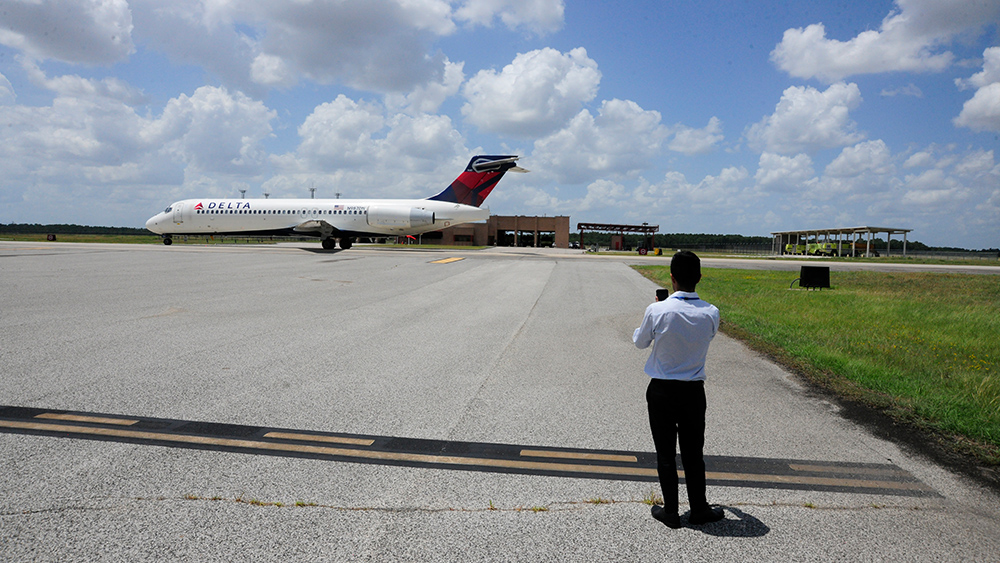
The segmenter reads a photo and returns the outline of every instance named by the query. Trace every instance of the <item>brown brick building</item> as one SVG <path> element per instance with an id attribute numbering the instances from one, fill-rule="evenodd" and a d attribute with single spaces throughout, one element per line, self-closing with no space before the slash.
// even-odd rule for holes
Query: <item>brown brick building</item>
<path id="1" fill-rule="evenodd" d="M 422 235 L 421 242 L 430 244 L 483 246 L 523 246 L 532 247 L 549 246 L 568 249 L 570 217 L 566 216 L 547 217 L 527 216 L 490 216 L 486 223 L 469 223 Z"/>

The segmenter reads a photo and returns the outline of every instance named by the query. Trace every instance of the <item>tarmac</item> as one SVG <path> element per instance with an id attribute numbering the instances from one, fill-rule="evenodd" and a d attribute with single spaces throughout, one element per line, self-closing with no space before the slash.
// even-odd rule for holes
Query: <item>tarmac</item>
<path id="1" fill-rule="evenodd" d="M 658 495 L 644 401 L 646 354 L 630 341 L 656 286 L 628 267 L 633 259 L 527 249 L 400 251 L 358 246 L 348 251 L 323 251 L 311 244 L 160 246 L 0 242 L 0 547 L 0 561 L 541 561 L 721 561 L 994 561 L 1000 559 L 1000 498 L 993 490 L 846 416 L 841 406 L 812 390 L 794 375 L 720 333 L 710 348 L 707 368 L 709 501 L 725 508 L 726 520 L 671 530 L 649 517 L 650 504 Z M 794 271 L 798 262 L 752 261 Z"/>

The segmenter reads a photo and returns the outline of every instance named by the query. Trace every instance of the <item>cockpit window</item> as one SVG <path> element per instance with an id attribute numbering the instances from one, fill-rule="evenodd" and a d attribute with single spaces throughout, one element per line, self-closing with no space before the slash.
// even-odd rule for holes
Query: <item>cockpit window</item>
<path id="1" fill-rule="evenodd" d="M 172 206 L 168 206 L 164 211 L 164 213 L 170 213 L 172 210 Z"/>

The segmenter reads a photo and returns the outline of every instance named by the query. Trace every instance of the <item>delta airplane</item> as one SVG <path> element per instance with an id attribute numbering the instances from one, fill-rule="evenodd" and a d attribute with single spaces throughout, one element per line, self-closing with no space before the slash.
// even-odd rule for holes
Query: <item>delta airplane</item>
<path id="1" fill-rule="evenodd" d="M 489 217 L 489 209 L 479 207 L 506 172 L 528 172 L 515 164 L 519 156 L 478 155 L 472 158 L 463 173 L 440 193 L 425 199 L 187 199 L 173 204 L 146 222 L 147 229 L 162 236 L 164 245 L 171 245 L 173 235 L 210 235 L 219 234 L 261 236 L 319 236 L 323 249 L 333 249 L 338 241 L 342 250 L 350 249 L 356 237 L 381 237 L 419 234 L 465 223 L 484 220 Z"/>

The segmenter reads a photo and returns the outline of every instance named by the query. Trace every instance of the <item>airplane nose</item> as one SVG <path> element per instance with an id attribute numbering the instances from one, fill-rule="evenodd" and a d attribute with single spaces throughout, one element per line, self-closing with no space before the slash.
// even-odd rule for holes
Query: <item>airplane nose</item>
<path id="1" fill-rule="evenodd" d="M 157 232 L 155 228 L 158 222 L 157 219 L 159 215 L 149 218 L 145 225 L 146 229 L 153 232 Z"/>

